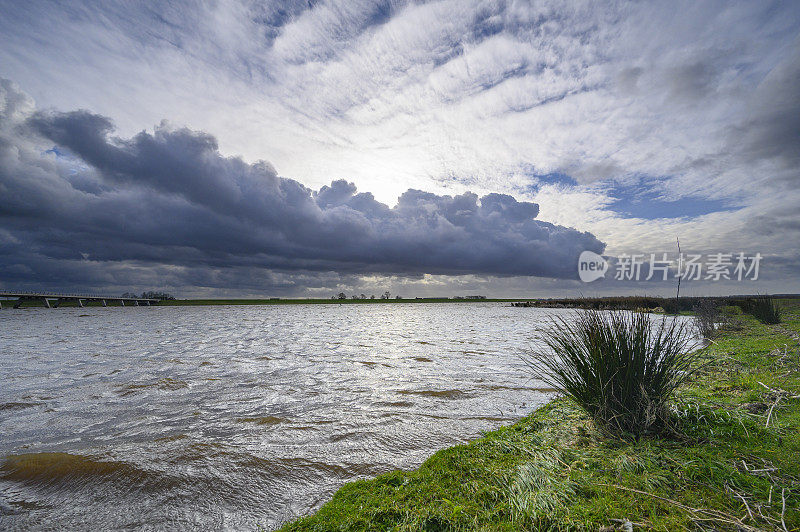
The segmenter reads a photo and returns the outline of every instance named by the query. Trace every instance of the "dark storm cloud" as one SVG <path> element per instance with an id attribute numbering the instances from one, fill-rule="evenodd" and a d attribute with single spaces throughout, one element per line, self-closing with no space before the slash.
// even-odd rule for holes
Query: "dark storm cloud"
<path id="1" fill-rule="evenodd" d="M 538 205 L 499 194 L 446 196 L 408 189 L 393 209 L 375 200 L 371 193 L 359 193 L 353 184 L 339 180 L 314 192 L 293 179 L 281 178 L 267 162 L 250 163 L 220 155 L 215 138 L 205 133 L 162 126 L 126 139 L 114 137 L 111 120 L 89 112 L 37 112 L 7 81 L 0 86 L 0 214 L 0 262 L 4 284 L 20 281 L 116 284 L 127 274 L 146 277 L 147 271 L 182 272 L 184 284 L 212 282 L 202 272 L 241 271 L 243 279 L 259 267 L 281 272 L 335 272 L 342 275 L 375 274 L 414 276 L 425 274 L 529 275 L 562 278 L 574 278 L 578 253 L 587 248 L 601 253 L 605 246 L 590 234 L 536 220 Z"/>
<path id="2" fill-rule="evenodd" d="M 792 171 L 789 179 L 795 185 L 797 180 L 797 168 L 800 163 L 800 98 L 796 95 L 800 94 L 800 50 L 796 49 L 792 56 L 783 64 L 771 71 L 754 93 L 750 102 L 749 115 L 745 121 L 733 130 L 730 141 L 732 149 L 738 151 L 746 160 L 777 160 Z"/>

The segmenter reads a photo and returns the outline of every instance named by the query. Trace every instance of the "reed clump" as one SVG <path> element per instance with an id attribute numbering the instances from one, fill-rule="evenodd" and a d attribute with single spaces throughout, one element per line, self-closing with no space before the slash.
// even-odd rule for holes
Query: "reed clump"
<path id="1" fill-rule="evenodd" d="M 721 320 L 721 309 L 718 301 L 709 298 L 700 300 L 693 309 L 694 314 L 693 318 L 693 322 L 700 335 L 704 338 L 708 339 L 712 338 L 717 334 L 717 330 Z"/>
<path id="2" fill-rule="evenodd" d="M 782 322 L 782 313 L 780 305 L 771 297 L 764 297 L 762 298 L 757 298 L 753 300 L 747 312 L 754 316 L 758 320 L 765 324 L 777 324 Z"/>
<path id="3" fill-rule="evenodd" d="M 619 311 L 609 312 L 587 310 L 578 312 L 571 318 L 556 318 L 549 329 L 538 338 L 549 348 L 534 352 L 527 360 L 530 369 L 541 379 L 558 391 L 571 398 L 585 410 L 602 432 L 620 437 L 638 440 L 641 436 L 660 432 L 668 426 L 667 402 L 675 390 L 690 378 L 697 368 L 689 351 L 692 338 L 684 322 L 665 317 L 655 322 L 648 314 Z"/>

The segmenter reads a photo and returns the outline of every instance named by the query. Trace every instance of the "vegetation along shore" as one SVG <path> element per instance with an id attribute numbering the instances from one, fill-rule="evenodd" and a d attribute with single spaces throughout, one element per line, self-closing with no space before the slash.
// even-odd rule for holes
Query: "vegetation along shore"
<path id="1" fill-rule="evenodd" d="M 650 296 L 614 296 L 590 298 L 491 298 L 479 296 L 427 297 L 404 298 L 395 296 L 390 297 L 302 298 L 230 298 L 196 299 L 158 298 L 158 306 L 256 305 L 340 304 L 402 304 L 425 303 L 509 303 L 516 307 L 545 308 L 627 309 L 634 310 L 664 311 L 668 313 L 692 311 L 701 301 L 710 300 L 727 305 L 743 306 L 763 296 L 743 295 L 741 296 L 707 297 L 683 297 L 679 299 Z M 21 307 L 44 307 L 42 300 L 32 299 L 23 301 Z M 800 299 L 800 293 L 777 296 L 786 299 Z M 12 298 L 2 300 L 4 308 L 12 305 L 16 300 Z M 102 306 L 100 301 L 86 301 L 83 306 Z M 75 301 L 64 301 L 60 306 L 67 307 L 78 306 Z M 108 306 L 119 306 L 119 302 L 111 300 Z M 141 297 L 149 297 L 154 292 L 147 292 Z M 139 297 L 134 294 L 124 294 L 132 296 Z"/>
<path id="2" fill-rule="evenodd" d="M 706 346 L 694 352 L 694 371 L 685 383 L 677 373 L 671 377 L 680 385 L 662 406 L 665 430 L 639 435 L 613 433 L 613 424 L 602 424 L 571 398 L 560 397 L 511 426 L 493 431 L 470 443 L 438 451 L 416 470 L 391 472 L 370 480 L 347 483 L 315 514 L 284 525 L 283 532 L 343 530 L 743 530 L 800 530 L 800 300 L 780 300 L 779 324 L 765 323 L 737 306 L 722 306 Z"/>

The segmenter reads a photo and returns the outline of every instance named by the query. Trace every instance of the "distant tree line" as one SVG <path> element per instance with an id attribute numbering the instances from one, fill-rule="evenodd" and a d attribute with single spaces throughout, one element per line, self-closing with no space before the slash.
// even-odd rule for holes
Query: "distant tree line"
<path id="1" fill-rule="evenodd" d="M 488 297 L 484 295 L 468 295 L 466 296 L 453 296 L 451 299 L 449 296 L 417 298 L 415 299 L 443 299 L 466 300 L 484 300 Z M 368 297 L 363 293 L 359 294 L 354 294 L 349 297 L 349 299 L 356 300 L 376 299 L 375 294 Z M 331 300 L 344 300 L 348 299 L 347 294 L 343 292 L 340 292 L 331 296 Z M 379 299 L 384 300 L 392 299 L 390 291 L 386 291 L 378 297 Z M 399 300 L 403 298 L 399 295 L 395 295 L 394 299 Z"/>
<path id="2" fill-rule="evenodd" d="M 373 300 L 377 298 L 374 294 L 368 297 L 363 293 L 359 294 L 354 294 L 350 296 L 350 299 L 355 300 L 362 300 L 371 299 Z M 335 300 L 345 300 L 349 298 L 344 292 L 340 292 L 330 297 Z M 384 299 L 386 300 L 391 299 L 391 295 L 389 291 L 385 291 L 380 297 L 380 299 Z M 394 299 L 402 299 L 401 295 L 396 295 Z"/>
<path id="3" fill-rule="evenodd" d="M 123 293 L 121 297 L 126 298 L 156 299 L 161 300 L 173 300 L 176 298 L 170 294 L 165 292 L 155 291 L 145 291 L 140 295 L 130 292 Z"/>

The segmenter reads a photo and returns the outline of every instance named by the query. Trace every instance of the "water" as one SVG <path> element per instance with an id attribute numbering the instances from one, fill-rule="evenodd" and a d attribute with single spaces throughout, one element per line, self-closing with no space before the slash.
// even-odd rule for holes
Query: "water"
<path id="1" fill-rule="evenodd" d="M 528 376 L 518 355 L 532 348 L 532 336 L 548 317 L 564 310 L 511 308 L 502 303 L 448 304 L 324 305 L 27 309 L 0 311 L 0 529 L 114 529 L 131 528 L 235 530 L 269 528 L 320 507 L 342 483 L 396 469 L 414 468 L 439 449 L 476 438 L 484 431 L 515 421 L 549 399 L 541 384 Z"/>

